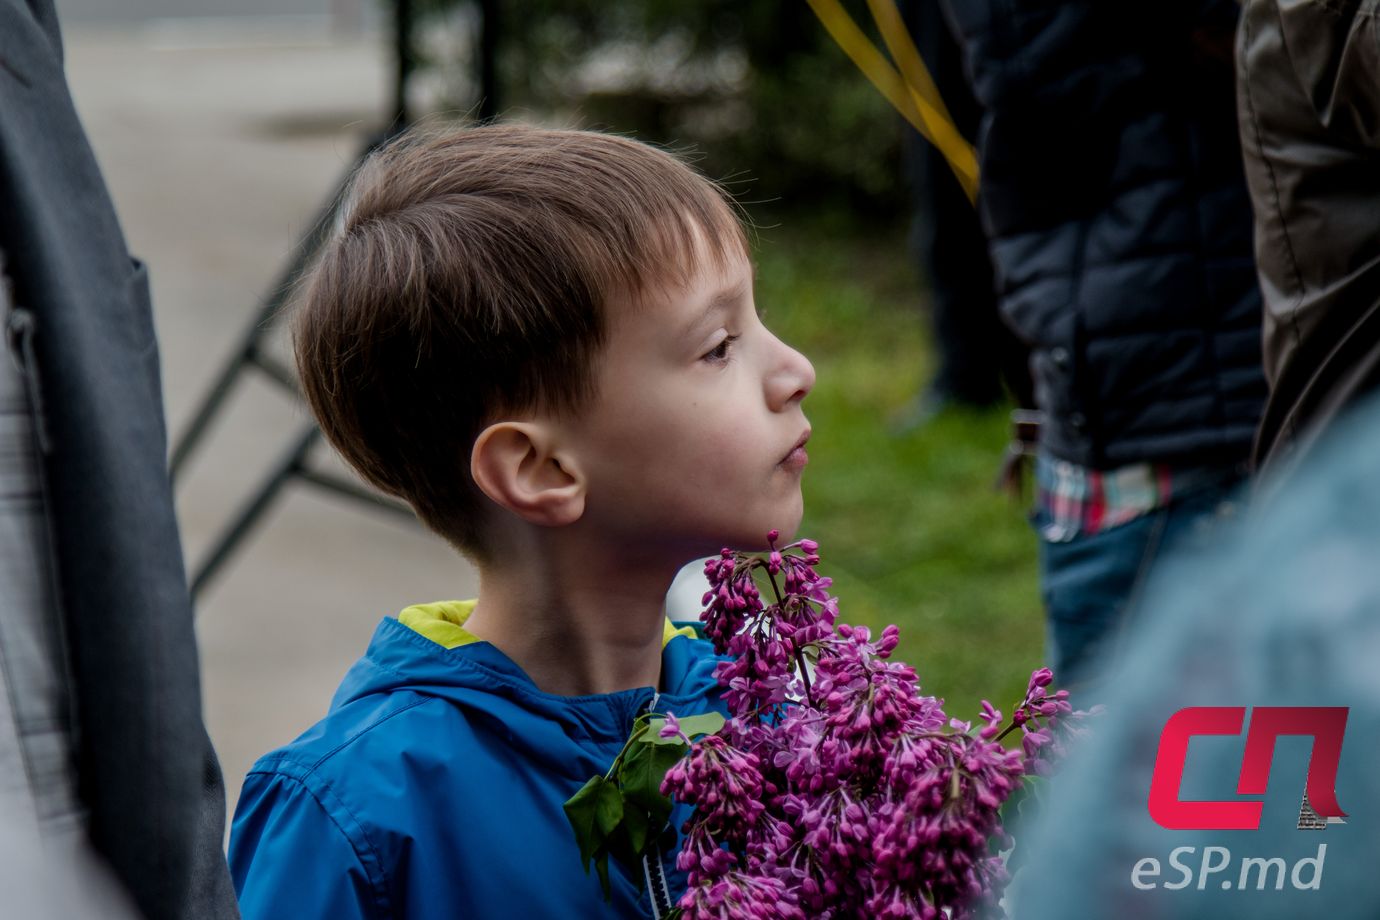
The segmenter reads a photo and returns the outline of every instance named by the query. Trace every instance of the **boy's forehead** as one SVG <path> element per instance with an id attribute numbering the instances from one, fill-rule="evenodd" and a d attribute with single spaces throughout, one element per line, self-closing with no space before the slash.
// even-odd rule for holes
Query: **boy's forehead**
<path id="1" fill-rule="evenodd" d="M 696 264 L 683 280 L 671 277 L 641 293 L 627 298 L 620 298 L 608 318 L 610 330 L 640 328 L 647 334 L 678 341 L 695 334 L 724 314 L 751 296 L 756 269 L 746 255 L 737 256 L 726 256 L 723 261 L 713 260 Z"/>

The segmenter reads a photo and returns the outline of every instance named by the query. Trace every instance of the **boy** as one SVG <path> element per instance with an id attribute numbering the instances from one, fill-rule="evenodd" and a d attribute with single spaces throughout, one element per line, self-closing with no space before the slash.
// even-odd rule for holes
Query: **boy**
<path id="1" fill-rule="evenodd" d="M 755 312 L 746 240 L 735 212 L 717 187 L 665 152 L 615 136 L 507 125 L 409 137 L 374 156 L 351 184 L 337 231 L 306 281 L 293 335 L 305 393 L 329 440 L 368 481 L 410 503 L 421 519 L 475 563 L 481 575 L 478 601 L 421 604 L 381 623 L 365 656 L 347 675 L 325 719 L 288 746 L 261 759 L 245 781 L 234 823 L 230 860 L 245 919 L 285 918 L 660 917 L 684 891 L 673 851 L 645 861 L 641 882 L 612 862 L 613 904 L 604 903 L 596 875 L 585 872 L 561 803 L 613 762 L 639 713 L 649 708 L 688 715 L 719 707 L 711 646 L 665 619 L 663 598 L 680 565 L 729 545 L 761 547 L 768 530 L 794 533 L 802 512 L 800 481 L 809 429 L 800 405 L 815 380 L 810 362 L 767 332 Z"/>

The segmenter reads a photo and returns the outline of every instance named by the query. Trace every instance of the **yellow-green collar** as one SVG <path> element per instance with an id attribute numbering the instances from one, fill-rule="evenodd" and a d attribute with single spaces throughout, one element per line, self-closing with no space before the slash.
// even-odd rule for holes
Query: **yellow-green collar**
<path id="1" fill-rule="evenodd" d="M 473 599 L 460 601 L 443 601 L 409 606 L 400 613 L 398 618 L 401 623 L 419 634 L 448 649 L 454 648 L 483 640 L 464 629 L 464 624 L 475 608 L 477 601 Z M 693 627 L 677 628 L 668 617 L 664 622 L 662 648 L 678 635 L 693 639 L 697 637 Z"/>

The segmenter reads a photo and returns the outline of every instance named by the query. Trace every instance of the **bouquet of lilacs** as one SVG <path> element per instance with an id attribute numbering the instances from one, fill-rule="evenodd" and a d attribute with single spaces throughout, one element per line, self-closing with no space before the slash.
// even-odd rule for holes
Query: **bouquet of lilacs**
<path id="1" fill-rule="evenodd" d="M 985 699 L 976 725 L 946 715 L 939 700 L 922 694 L 913 668 L 890 659 L 900 634 L 893 624 L 874 639 L 867 628 L 837 622 L 838 601 L 827 592 L 832 580 L 817 573 L 818 544 L 808 539 L 777 549 L 778 533 L 769 534 L 769 553 L 724 552 L 706 563 L 704 630 L 725 660 L 715 671 L 731 718 L 644 715 L 608 775 L 593 778 L 566 806 L 587 863 L 592 858 L 605 879 L 608 854 L 629 860 L 639 857 L 670 815 L 670 797 L 694 807 L 676 865 L 688 875 L 688 889 L 678 904 L 684 920 L 704 918 L 962 918 L 996 912 L 1008 876 L 1000 852 L 1010 845 L 999 810 L 1028 776 L 1046 771 L 1056 721 L 1070 727 L 1082 713 L 1072 713 L 1066 691 L 1049 692 L 1053 674 L 1046 668 L 1035 671 L 1009 722 Z M 1022 749 L 1010 750 L 1001 741 L 1018 729 Z"/>

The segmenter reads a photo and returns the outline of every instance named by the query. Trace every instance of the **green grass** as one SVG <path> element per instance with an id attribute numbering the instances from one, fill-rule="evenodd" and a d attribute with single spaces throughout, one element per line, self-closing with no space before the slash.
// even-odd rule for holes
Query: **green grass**
<path id="1" fill-rule="evenodd" d="M 992 488 L 1007 438 L 1007 409 L 984 412 L 948 411 L 909 435 L 892 435 L 889 421 L 928 380 L 935 362 L 920 287 L 899 227 L 866 232 L 839 220 L 803 223 L 790 217 L 781 225 L 758 232 L 758 300 L 770 328 L 813 360 L 819 380 L 804 406 L 814 430 L 804 484 L 806 511 L 801 533 L 821 541 L 821 572 L 834 578 L 843 620 L 879 628 L 894 622 L 902 629 L 897 657 L 917 667 L 923 689 L 950 702 L 951 714 L 971 719 L 986 696 L 1006 712 L 1023 691 L 1030 670 L 1042 663 L 1043 619 L 1036 583 L 1035 538 L 1026 523 L 1024 506 Z"/>

